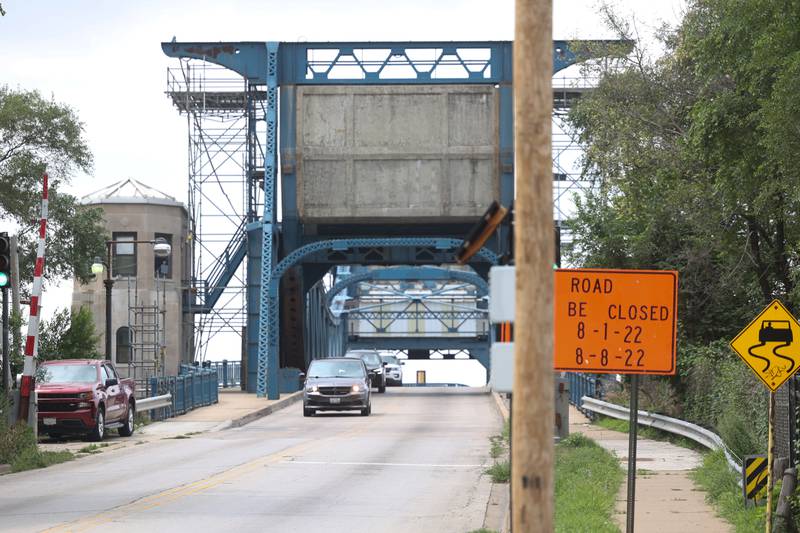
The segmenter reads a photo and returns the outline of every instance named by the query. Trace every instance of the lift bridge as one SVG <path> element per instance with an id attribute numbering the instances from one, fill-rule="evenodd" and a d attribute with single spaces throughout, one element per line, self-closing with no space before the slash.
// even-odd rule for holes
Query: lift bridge
<path id="1" fill-rule="evenodd" d="M 194 263 L 183 305 L 197 316 L 197 356 L 201 358 L 210 338 L 224 330 L 241 333 L 247 390 L 276 399 L 289 369 L 305 369 L 312 358 L 340 355 L 348 348 L 365 347 L 407 351 L 412 358 L 439 352 L 464 351 L 488 368 L 490 335 L 486 323 L 487 270 L 512 254 L 512 227 L 507 220 L 464 268 L 454 266 L 454 252 L 492 200 L 509 207 L 514 200 L 511 42 L 174 42 L 161 43 L 165 54 L 181 61 L 168 71 L 168 95 L 187 120 L 189 132 L 189 207 Z M 558 158 L 568 147 L 554 144 L 555 183 L 570 182 L 566 187 L 556 186 L 556 223 L 561 219 L 558 201 L 574 184 Z M 553 42 L 554 74 L 578 62 L 574 43 Z M 567 85 L 554 93 L 555 110 L 563 110 L 583 89 Z M 355 296 L 337 308 L 337 294 Z"/>

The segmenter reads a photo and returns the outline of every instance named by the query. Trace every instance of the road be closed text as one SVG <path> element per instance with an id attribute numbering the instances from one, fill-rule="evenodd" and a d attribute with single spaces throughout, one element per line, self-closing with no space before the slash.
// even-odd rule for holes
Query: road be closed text
<path id="1" fill-rule="evenodd" d="M 675 347 L 677 296 L 677 271 L 665 271 L 572 269 L 560 269 L 555 272 L 555 340 L 555 366 L 556 370 L 602 373 L 675 374 Z"/>

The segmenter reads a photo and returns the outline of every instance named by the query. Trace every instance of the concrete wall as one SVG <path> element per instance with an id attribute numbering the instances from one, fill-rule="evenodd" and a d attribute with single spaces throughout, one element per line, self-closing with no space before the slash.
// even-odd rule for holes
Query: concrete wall
<path id="1" fill-rule="evenodd" d="M 192 315 L 182 313 L 182 281 L 190 277 L 190 249 L 187 243 L 188 224 L 186 211 L 178 202 L 162 201 L 149 202 L 145 199 L 132 199 L 128 202 L 115 198 L 106 201 L 99 201 L 92 206 L 103 208 L 107 233 L 109 237 L 115 232 L 136 232 L 138 240 L 153 240 L 156 233 L 172 234 L 172 276 L 164 280 L 158 280 L 160 292 L 165 287 L 164 296 L 160 304 L 166 310 L 165 319 L 166 343 L 163 364 L 167 374 L 175 374 L 179 363 L 193 360 Z M 137 278 L 115 276 L 112 294 L 112 358 L 116 363 L 116 330 L 129 324 L 129 306 L 138 295 L 138 305 L 152 305 L 156 298 L 156 283 L 153 249 L 150 244 L 138 244 L 137 249 Z M 89 306 L 93 313 L 96 331 L 100 336 L 98 343 L 98 352 L 105 353 L 105 288 L 103 284 L 104 273 L 85 286 L 75 281 L 73 293 L 73 307 Z M 126 364 L 120 364 L 120 371 L 125 373 Z"/>
<path id="2" fill-rule="evenodd" d="M 499 196 L 498 91 L 490 86 L 442 85 L 436 86 L 395 86 L 302 86 L 297 88 L 297 156 L 298 208 L 301 219 L 307 223 L 389 221 L 411 223 L 465 221 L 481 215 L 489 204 Z"/>

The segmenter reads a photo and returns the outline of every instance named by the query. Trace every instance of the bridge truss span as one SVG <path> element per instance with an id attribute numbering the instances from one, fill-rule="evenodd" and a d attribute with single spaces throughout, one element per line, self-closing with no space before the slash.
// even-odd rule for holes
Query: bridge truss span
<path id="1" fill-rule="evenodd" d="M 364 309 L 344 318 L 330 315 L 330 296 L 319 283 L 342 264 L 416 269 L 420 279 L 453 260 L 453 252 L 491 200 L 510 207 L 514 197 L 513 154 L 512 43 L 503 41 L 433 42 L 393 42 L 279 43 L 275 42 L 161 43 L 165 55 L 181 60 L 180 74 L 171 75 L 168 92 L 179 111 L 186 114 L 190 135 L 189 204 L 195 238 L 196 266 L 186 304 L 207 317 L 222 317 L 226 301 L 242 312 L 220 322 L 232 329 L 246 329 L 247 389 L 275 399 L 279 393 L 279 366 L 305 367 L 309 358 L 340 353 L 349 345 L 342 326 Z M 440 291 L 454 280 L 472 288 L 471 300 L 446 308 L 413 308 L 384 310 L 397 320 L 437 320 L 455 333 L 467 323 L 480 323 L 485 314 L 480 306 L 489 266 L 512 254 L 510 224 L 507 220 L 477 256 L 472 280 L 464 272 L 438 282 Z M 554 73 L 579 61 L 571 42 L 553 42 Z M 476 326 L 468 346 L 485 361 L 490 336 Z M 458 348 L 458 338 L 440 337 L 437 346 Z M 217 87 L 217 71 L 236 83 Z M 578 93 L 563 92 L 564 105 Z M 557 161 L 555 176 L 568 166 Z M 396 336 L 393 346 L 409 344 Z"/>

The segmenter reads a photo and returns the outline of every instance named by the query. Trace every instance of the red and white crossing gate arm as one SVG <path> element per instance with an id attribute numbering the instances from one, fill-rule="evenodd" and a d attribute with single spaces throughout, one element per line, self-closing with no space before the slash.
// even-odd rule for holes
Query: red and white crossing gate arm
<path id="1" fill-rule="evenodd" d="M 28 417 L 28 408 L 30 397 L 34 389 L 35 358 L 38 354 L 38 340 L 42 285 L 42 279 L 45 262 L 45 242 L 48 211 L 48 175 L 45 171 L 43 175 L 43 186 L 41 216 L 39 227 L 39 235 L 30 306 L 28 329 L 24 353 L 24 366 L 20 391 L 19 421 L 26 421 Z"/>

